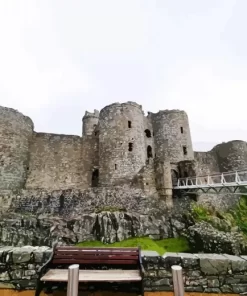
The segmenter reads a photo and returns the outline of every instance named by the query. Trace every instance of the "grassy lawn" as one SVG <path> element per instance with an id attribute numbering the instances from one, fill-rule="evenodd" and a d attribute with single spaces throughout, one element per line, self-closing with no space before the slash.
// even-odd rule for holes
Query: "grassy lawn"
<path id="1" fill-rule="evenodd" d="M 140 246 L 142 250 L 148 250 L 155 251 L 162 255 L 166 252 L 188 252 L 189 250 L 188 243 L 186 239 L 184 238 L 175 238 L 159 240 L 156 241 L 146 237 L 142 237 L 144 238 L 133 238 L 111 244 L 103 244 L 102 242 L 98 241 L 90 241 L 78 243 L 77 246 L 86 247 L 135 247 Z"/>

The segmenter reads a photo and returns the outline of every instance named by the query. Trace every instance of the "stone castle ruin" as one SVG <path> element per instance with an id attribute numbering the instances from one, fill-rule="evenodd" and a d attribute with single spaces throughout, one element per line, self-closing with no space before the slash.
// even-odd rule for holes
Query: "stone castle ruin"
<path id="1" fill-rule="evenodd" d="M 148 112 L 146 117 L 141 106 L 133 102 L 127 102 L 122 104 L 116 103 L 107 106 L 100 111 L 86 112 L 83 118 L 82 136 L 52 134 L 35 132 L 32 120 L 13 109 L 0 107 L 0 181 L 0 190 L 16 191 L 21 190 L 86 190 L 93 188 L 111 188 L 127 186 L 141 191 L 147 196 L 159 196 L 168 205 L 172 206 L 172 188 L 178 177 L 194 176 L 239 169 L 247 167 L 247 143 L 242 141 L 235 141 L 219 144 L 208 152 L 194 152 L 193 149 L 188 117 L 184 111 L 176 110 L 166 110 L 155 113 Z"/>

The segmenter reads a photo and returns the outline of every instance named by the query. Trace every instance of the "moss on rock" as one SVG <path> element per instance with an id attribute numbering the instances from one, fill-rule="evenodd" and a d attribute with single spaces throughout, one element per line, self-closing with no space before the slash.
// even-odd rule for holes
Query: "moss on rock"
<path id="1" fill-rule="evenodd" d="M 187 242 L 186 238 L 181 237 L 179 238 L 175 238 L 159 240 L 153 240 L 147 237 L 144 237 L 140 238 L 133 238 L 125 240 L 111 244 L 105 244 L 99 241 L 87 241 L 78 243 L 77 246 L 86 247 L 139 247 L 143 250 L 148 250 L 155 251 L 161 255 L 162 255 L 167 252 L 188 252 L 189 250 L 188 242 Z"/>

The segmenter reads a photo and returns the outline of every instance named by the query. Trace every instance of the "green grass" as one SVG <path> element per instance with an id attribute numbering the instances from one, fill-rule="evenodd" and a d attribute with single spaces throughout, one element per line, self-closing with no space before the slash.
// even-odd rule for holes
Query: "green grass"
<path id="1" fill-rule="evenodd" d="M 185 252 L 189 251 L 188 243 L 186 239 L 184 238 L 175 238 L 159 240 L 156 241 L 146 237 L 142 237 L 144 238 L 133 238 L 111 244 L 103 244 L 102 242 L 98 241 L 90 241 L 78 243 L 77 246 L 86 247 L 136 247 L 140 246 L 142 250 L 146 250 L 155 251 L 162 255 L 166 252 Z"/>
<path id="2" fill-rule="evenodd" d="M 156 244 L 161 247 L 166 251 L 164 252 L 189 252 L 189 247 L 187 239 L 182 237 L 178 237 L 180 238 L 174 238 L 166 239 L 155 241 Z"/>

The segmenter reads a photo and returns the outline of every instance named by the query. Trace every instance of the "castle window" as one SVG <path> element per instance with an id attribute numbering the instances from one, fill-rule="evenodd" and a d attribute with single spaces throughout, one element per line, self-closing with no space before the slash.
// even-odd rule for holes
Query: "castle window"
<path id="1" fill-rule="evenodd" d="M 145 132 L 147 138 L 151 138 L 151 133 L 149 129 L 146 129 Z"/>
<path id="2" fill-rule="evenodd" d="M 152 158 L 153 156 L 152 151 L 152 147 L 149 145 L 147 148 L 147 156 L 148 158 Z"/>
<path id="3" fill-rule="evenodd" d="M 183 127 L 180 127 L 181 134 L 183 134 L 183 131 L 184 133 Z"/>
<path id="4" fill-rule="evenodd" d="M 97 169 L 95 169 L 92 174 L 92 185 L 91 183 L 92 187 L 97 187 L 98 186 L 99 174 L 99 170 Z"/>
<path id="5" fill-rule="evenodd" d="M 183 154 L 186 155 L 187 155 L 187 147 L 185 146 L 183 146 Z"/>
<path id="6" fill-rule="evenodd" d="M 133 143 L 129 143 L 129 149 L 127 150 L 132 151 L 133 151 Z"/>
<path id="7" fill-rule="evenodd" d="M 128 121 L 128 128 L 131 128 L 132 126 L 132 122 L 130 121 Z"/>
<path id="8" fill-rule="evenodd" d="M 115 164 L 115 170 L 117 170 L 117 164 Z"/>

